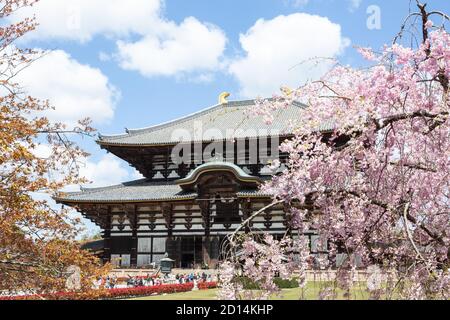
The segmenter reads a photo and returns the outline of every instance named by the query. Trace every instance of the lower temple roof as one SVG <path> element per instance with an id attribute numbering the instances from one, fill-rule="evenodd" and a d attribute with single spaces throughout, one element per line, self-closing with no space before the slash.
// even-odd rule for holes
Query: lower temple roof
<path id="1" fill-rule="evenodd" d="M 173 181 L 169 182 L 165 181 L 160 182 L 150 181 L 145 178 L 140 180 L 132 181 L 113 186 L 101 188 L 86 188 L 79 192 L 71 192 L 63 193 L 59 196 L 54 198 L 58 203 L 74 204 L 79 203 L 113 203 L 159 201 L 194 200 L 199 196 L 195 191 L 185 191 Z M 240 190 L 237 194 L 238 197 L 271 197 L 271 195 L 262 192 L 257 189 Z"/>

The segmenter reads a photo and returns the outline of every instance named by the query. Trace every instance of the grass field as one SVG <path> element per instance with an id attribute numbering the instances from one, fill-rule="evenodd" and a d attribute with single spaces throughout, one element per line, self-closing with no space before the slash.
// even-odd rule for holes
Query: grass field
<path id="1" fill-rule="evenodd" d="M 180 293 L 147 297 L 136 298 L 131 300 L 215 300 L 217 295 L 217 289 L 213 289 L 211 290 L 203 290 Z M 288 289 L 283 289 L 280 297 L 272 297 L 273 300 L 298 300 L 302 297 L 307 300 L 316 300 L 319 298 L 320 286 L 316 284 L 309 284 L 303 292 L 300 288 Z M 364 287 L 354 287 L 350 292 L 350 299 L 355 300 L 364 300 L 368 299 L 368 294 Z M 343 291 L 339 289 L 337 299 L 344 299 Z"/>

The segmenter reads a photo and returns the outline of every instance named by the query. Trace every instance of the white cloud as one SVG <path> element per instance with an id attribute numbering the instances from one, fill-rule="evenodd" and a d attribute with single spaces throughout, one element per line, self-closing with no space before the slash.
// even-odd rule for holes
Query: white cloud
<path id="1" fill-rule="evenodd" d="M 90 188 L 107 187 L 117 185 L 124 182 L 141 179 L 144 177 L 136 170 L 129 167 L 127 163 L 111 154 L 106 154 L 101 157 L 100 160 L 96 161 L 91 158 L 79 159 L 78 164 L 80 177 L 85 178 L 88 182 L 82 185 L 82 187 Z M 76 192 L 80 191 L 80 185 L 69 185 L 63 188 L 63 192 Z M 53 179 L 58 179 L 61 177 L 61 173 L 56 173 L 53 177 Z"/>
<path id="2" fill-rule="evenodd" d="M 356 11 L 360 6 L 362 2 L 362 0 L 349 0 L 350 4 L 349 2 L 349 11 L 352 12 Z"/>
<path id="3" fill-rule="evenodd" d="M 106 154 L 97 163 L 91 159 L 86 159 L 84 165 L 81 166 L 80 171 L 80 175 L 93 182 L 83 186 L 88 188 L 101 187 L 105 187 L 119 184 L 120 183 L 132 180 L 141 179 L 142 175 L 135 170 L 130 168 L 125 162 L 110 154 Z M 82 222 L 87 230 L 81 235 L 91 234 L 96 234 L 100 229 L 87 219 L 83 219 Z M 65 189 L 65 191 L 79 191 L 79 186 L 72 186 Z M 75 217 L 80 217 L 82 215 L 74 212 Z"/>
<path id="4" fill-rule="evenodd" d="M 284 4 L 287 5 L 294 6 L 292 7 L 298 8 L 306 6 L 309 2 L 309 0 L 284 0 Z"/>
<path id="5" fill-rule="evenodd" d="M 89 181 L 86 186 L 91 187 L 102 187 L 114 185 L 127 181 L 140 179 L 144 177 L 136 170 L 128 166 L 128 164 L 124 161 L 111 154 L 106 154 L 101 157 L 99 161 L 95 161 L 92 157 L 78 159 L 79 171 L 80 176 L 83 177 Z M 48 158 L 52 155 L 53 151 L 51 145 L 44 143 L 36 145 L 32 151 L 35 156 L 43 159 Z M 54 171 L 51 171 L 51 175 L 48 178 L 53 181 L 61 181 L 63 176 L 66 172 L 67 166 L 62 164 L 58 164 L 58 170 Z M 74 185 L 66 187 L 65 191 L 75 191 L 79 190 L 78 186 Z"/>
<path id="6" fill-rule="evenodd" d="M 117 57 L 122 68 L 129 70 L 139 71 L 143 76 L 172 76 L 182 73 L 187 73 L 214 70 L 220 67 L 220 59 L 224 51 L 227 40 L 225 34 L 219 29 L 212 25 L 204 24 L 192 17 L 188 17 L 182 23 L 178 25 L 173 22 L 165 22 L 161 24 L 157 33 L 151 32 L 141 39 L 135 42 L 117 41 L 118 50 Z"/>
<path id="7" fill-rule="evenodd" d="M 132 172 L 123 166 L 127 164 L 111 154 L 107 154 L 102 157 L 98 162 L 93 162 L 90 158 L 81 166 L 80 171 L 80 175 L 92 182 L 88 187 L 102 187 L 114 185 L 130 180 L 135 179 L 139 179 L 140 175 L 134 171 Z"/>
<path id="8" fill-rule="evenodd" d="M 245 34 L 240 34 L 240 41 L 242 48 L 245 52 L 245 56 L 234 60 L 229 67 L 229 72 L 235 76 L 241 85 L 241 95 L 245 97 L 269 96 L 278 91 L 280 85 L 287 85 L 296 88 L 307 80 L 318 78 L 330 67 L 331 63 L 324 60 L 320 63 L 305 62 L 309 59 L 320 57 L 337 57 L 349 44 L 349 40 L 342 36 L 340 25 L 331 22 L 328 18 L 302 13 L 297 13 L 286 16 L 282 15 L 270 20 L 259 19 Z"/>
<path id="9" fill-rule="evenodd" d="M 91 40 L 95 36 L 101 34 L 112 36 L 126 36 L 132 33 L 145 33 L 155 25 L 155 23 L 159 23 L 159 15 L 162 8 L 162 2 L 158 0 L 75 0 L 68 1 L 56 0 L 41 0 L 32 7 L 22 9 L 12 18 L 16 21 L 30 16 L 35 15 L 39 24 L 36 31 L 32 32 L 27 35 L 27 40 L 36 39 L 67 39 L 83 42 Z"/>
<path id="10" fill-rule="evenodd" d="M 283 0 L 285 6 L 291 6 L 295 8 L 300 8 L 304 7 L 309 4 L 310 1 L 308 0 Z M 357 10 L 360 6 L 362 2 L 362 0 L 345 0 L 349 2 L 349 5 L 348 10 L 351 12 L 353 12 Z M 328 2 L 332 2 L 329 0 L 328 0 Z M 340 1 L 342 0 L 338 0 Z"/>
<path id="11" fill-rule="evenodd" d="M 44 159 L 49 158 L 52 154 L 52 148 L 47 144 L 37 144 L 34 149 L 31 150 L 31 151 L 34 155 L 36 157 Z"/>
<path id="12" fill-rule="evenodd" d="M 107 154 L 102 157 L 97 163 L 91 159 L 84 159 L 83 163 L 80 168 L 80 175 L 93 182 L 84 186 L 90 188 L 97 187 L 104 187 L 118 184 L 122 182 L 143 178 L 136 170 L 129 169 L 125 162 L 110 154 Z M 59 210 L 60 206 L 54 201 L 48 193 L 39 192 L 41 193 L 32 193 L 33 199 L 37 201 L 46 201 L 54 210 Z M 100 229 L 87 219 L 82 219 L 82 225 L 85 229 L 81 236 L 88 234 L 97 233 Z M 41 144 L 33 151 L 37 156 L 45 158 L 51 155 L 51 148 L 46 144 Z M 65 187 L 64 192 L 76 192 L 80 190 L 79 186 L 75 185 Z M 70 215 L 73 218 L 82 218 L 82 215 L 73 210 Z M 53 178 L 57 179 L 61 176 L 57 172 Z"/>
<path id="13" fill-rule="evenodd" d="M 112 60 L 112 59 L 111 55 L 102 51 L 100 51 L 98 56 L 99 60 L 103 62 L 108 62 Z"/>
<path id="14" fill-rule="evenodd" d="M 117 42 L 117 52 L 114 54 L 102 52 L 98 55 L 101 61 L 109 61 L 114 56 L 123 69 L 137 71 L 146 76 L 174 76 L 182 78 L 193 73 L 194 78 L 206 71 L 217 70 L 220 66 L 220 61 L 224 51 L 227 40 L 225 34 L 218 28 L 210 24 L 201 22 L 193 17 L 188 17 L 179 24 L 165 18 L 163 14 L 164 0 L 73 0 L 69 1 L 53 0 L 41 0 L 33 7 L 19 10 L 19 14 L 14 17 L 15 21 L 35 14 L 39 25 L 35 31 L 26 36 L 24 40 L 46 40 L 59 39 L 86 42 L 91 40 L 97 35 L 109 37 Z"/>
<path id="15" fill-rule="evenodd" d="M 24 91 L 34 97 L 45 100 L 48 99 L 55 110 L 48 111 L 48 117 L 55 121 L 59 121 L 70 124 L 74 124 L 78 120 L 84 118 L 89 117 L 96 123 L 105 123 L 113 118 L 115 105 L 119 94 L 117 90 L 110 84 L 107 77 L 98 69 L 80 63 L 75 60 L 67 53 L 61 50 L 57 50 L 49 52 L 41 58 L 32 63 L 29 67 L 23 70 L 17 75 L 15 79 L 24 89 Z"/>

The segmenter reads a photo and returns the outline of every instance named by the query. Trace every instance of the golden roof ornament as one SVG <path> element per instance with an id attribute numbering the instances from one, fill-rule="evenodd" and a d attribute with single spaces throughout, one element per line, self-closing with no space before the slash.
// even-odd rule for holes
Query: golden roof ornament
<path id="1" fill-rule="evenodd" d="M 283 86 L 280 88 L 281 92 L 283 92 L 287 97 L 288 95 L 288 97 L 292 95 L 294 91 L 290 88 L 287 86 Z"/>
<path id="2" fill-rule="evenodd" d="M 227 98 L 231 95 L 229 92 L 224 92 L 219 95 L 219 104 L 227 104 L 228 102 Z"/>

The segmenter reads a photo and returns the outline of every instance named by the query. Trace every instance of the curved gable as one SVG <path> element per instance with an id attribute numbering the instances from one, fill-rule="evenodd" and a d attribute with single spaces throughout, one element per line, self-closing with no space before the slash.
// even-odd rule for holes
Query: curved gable
<path id="1" fill-rule="evenodd" d="M 262 180 L 259 178 L 248 174 L 235 164 L 224 162 L 211 162 L 200 166 L 190 173 L 186 178 L 178 180 L 177 183 L 183 190 L 191 190 L 200 184 L 206 184 L 216 178 L 221 179 L 233 180 L 235 182 L 240 186 L 256 188 L 261 184 Z"/>

